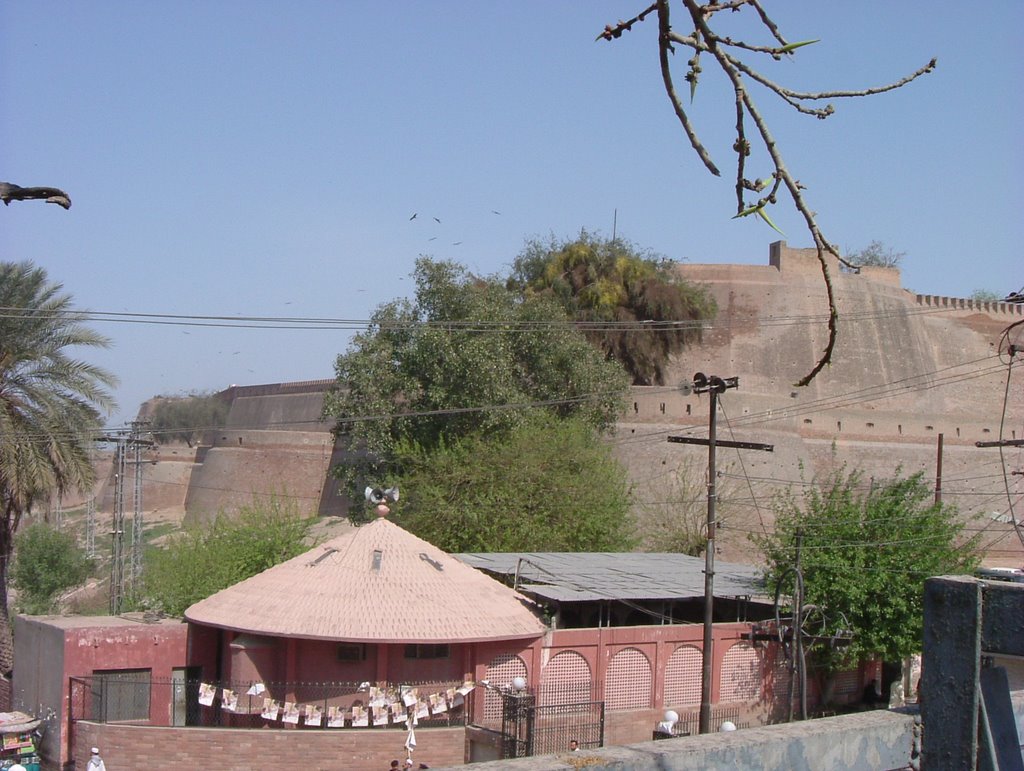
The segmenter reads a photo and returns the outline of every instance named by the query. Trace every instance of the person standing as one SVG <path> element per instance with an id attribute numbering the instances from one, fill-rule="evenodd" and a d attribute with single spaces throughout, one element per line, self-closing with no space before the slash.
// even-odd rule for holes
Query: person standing
<path id="1" fill-rule="evenodd" d="M 99 749 L 96 747 L 91 747 L 91 755 L 86 767 L 86 771 L 106 771 L 105 764 L 99 753 Z"/>

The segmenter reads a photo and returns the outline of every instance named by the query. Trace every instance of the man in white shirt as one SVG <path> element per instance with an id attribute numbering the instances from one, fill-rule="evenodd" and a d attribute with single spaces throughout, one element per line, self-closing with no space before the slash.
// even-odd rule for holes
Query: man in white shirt
<path id="1" fill-rule="evenodd" d="M 100 756 L 98 747 L 91 747 L 91 755 L 86 767 L 86 771 L 106 771 L 104 762 Z"/>

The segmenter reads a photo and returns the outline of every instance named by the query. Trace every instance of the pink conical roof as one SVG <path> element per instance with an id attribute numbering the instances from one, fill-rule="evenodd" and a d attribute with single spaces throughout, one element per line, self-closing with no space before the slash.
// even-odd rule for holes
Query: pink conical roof
<path id="1" fill-rule="evenodd" d="M 381 518 L 321 544 L 311 550 L 219 592 L 189 607 L 184 616 L 190 622 L 263 635 L 363 642 L 440 643 L 540 637 L 546 630 L 530 601 L 518 593 L 415 536 L 386 519 Z"/>

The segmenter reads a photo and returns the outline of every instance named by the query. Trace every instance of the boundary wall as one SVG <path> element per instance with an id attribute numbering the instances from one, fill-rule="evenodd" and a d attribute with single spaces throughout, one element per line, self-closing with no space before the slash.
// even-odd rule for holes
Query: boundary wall
<path id="1" fill-rule="evenodd" d="M 473 771 L 557 771 L 585 768 L 595 771 L 649 771 L 742 768 L 769 771 L 882 771 L 920 767 L 920 720 L 915 709 L 881 710 L 794 723 L 739 730 L 734 732 L 685 737 L 547 756 L 472 764 Z"/>

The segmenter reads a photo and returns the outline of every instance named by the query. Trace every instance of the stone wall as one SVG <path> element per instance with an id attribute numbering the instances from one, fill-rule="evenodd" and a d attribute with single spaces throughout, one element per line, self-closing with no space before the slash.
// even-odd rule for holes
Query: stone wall
<path id="1" fill-rule="evenodd" d="M 833 257 L 829 261 L 840 318 L 840 334 L 831 364 L 806 388 L 792 385 L 810 370 L 827 343 L 827 300 L 816 251 L 772 243 L 767 265 L 679 265 L 680 275 L 706 286 L 718 302 L 719 314 L 704 332 L 702 341 L 690 347 L 670 367 L 666 387 L 635 387 L 613 441 L 615 449 L 656 511 L 668 513 L 671 477 L 682 464 L 698 474 L 700 449 L 666 444 L 670 432 L 706 436 L 707 398 L 684 396 L 674 387 L 698 372 L 739 377 L 739 387 L 722 395 L 719 435 L 776 444 L 775 454 L 721 452 L 719 468 L 740 477 L 733 486 L 736 508 L 719 541 L 727 558 L 750 557 L 745 530 L 770 526 L 770 496 L 778 489 L 755 478 L 761 476 L 798 484 L 814 474 L 843 466 L 862 469 L 868 478 L 920 471 L 934 481 L 939 433 L 944 440 L 944 500 L 957 505 L 965 516 L 983 516 L 991 564 L 1020 565 L 1024 551 L 1005 523 L 993 522 L 989 515 L 1006 507 L 999 450 L 975 448 L 974 442 L 999 440 L 1006 370 L 997 355 L 1001 331 L 1024 315 L 1024 306 L 912 294 L 901 287 L 897 268 L 863 268 L 859 274 L 840 270 Z M 199 456 L 184 502 L 192 519 L 252 501 L 252 495 L 285 491 L 306 511 L 341 516 L 347 507 L 328 471 L 338 458 L 326 423 L 318 419 L 329 380 L 232 387 L 223 393 L 233 401 L 227 426 Z M 1010 390 L 1002 438 L 1015 440 L 1024 416 L 1024 389 Z M 653 516 L 640 500 L 634 513 L 645 522 Z M 145 500 L 160 499 L 155 476 Z M 164 494 L 181 490 L 168 483 Z"/>
<path id="2" fill-rule="evenodd" d="M 898 270 L 881 268 L 854 273 L 831 270 L 840 315 L 839 336 L 832 362 L 806 388 L 792 385 L 810 370 L 827 343 L 827 297 L 814 249 L 792 249 L 780 242 L 772 244 L 769 265 L 679 265 L 680 275 L 705 285 L 718 302 L 719 314 L 704 332 L 702 341 L 690 348 L 671 366 L 665 387 L 635 388 L 614 440 L 614 448 L 656 507 L 637 505 L 635 514 L 648 521 L 674 504 L 667 492 L 674 474 L 689 473 L 691 492 L 703 487 L 706 450 L 666 442 L 668 434 L 707 436 L 708 397 L 685 396 L 676 388 L 698 372 L 739 378 L 739 387 L 722 394 L 718 423 L 719 437 L 775 444 L 775 453 L 728 450 L 719 452 L 719 469 L 731 484 L 732 511 L 724 500 L 726 528 L 718 533 L 725 558 L 750 560 L 749 533 L 772 527 L 771 499 L 782 488 L 798 490 L 816 474 L 843 467 L 862 469 L 866 480 L 889 478 L 898 468 L 904 473 L 923 472 L 930 485 L 935 481 L 938 435 L 943 434 L 943 501 L 955 504 L 966 518 L 983 517 L 970 527 L 985 528 L 989 564 L 1021 565 L 1024 551 L 1009 525 L 990 518 L 1007 507 L 999 449 L 978 449 L 974 442 L 1000 439 L 1007 366 L 997 355 L 1001 331 L 1022 316 L 1018 305 L 920 297 L 900 288 Z M 1017 439 L 1024 416 L 1024 389 L 1010 390 L 1001 438 Z M 1010 490 L 1024 488 L 1019 477 L 1013 477 Z"/>

